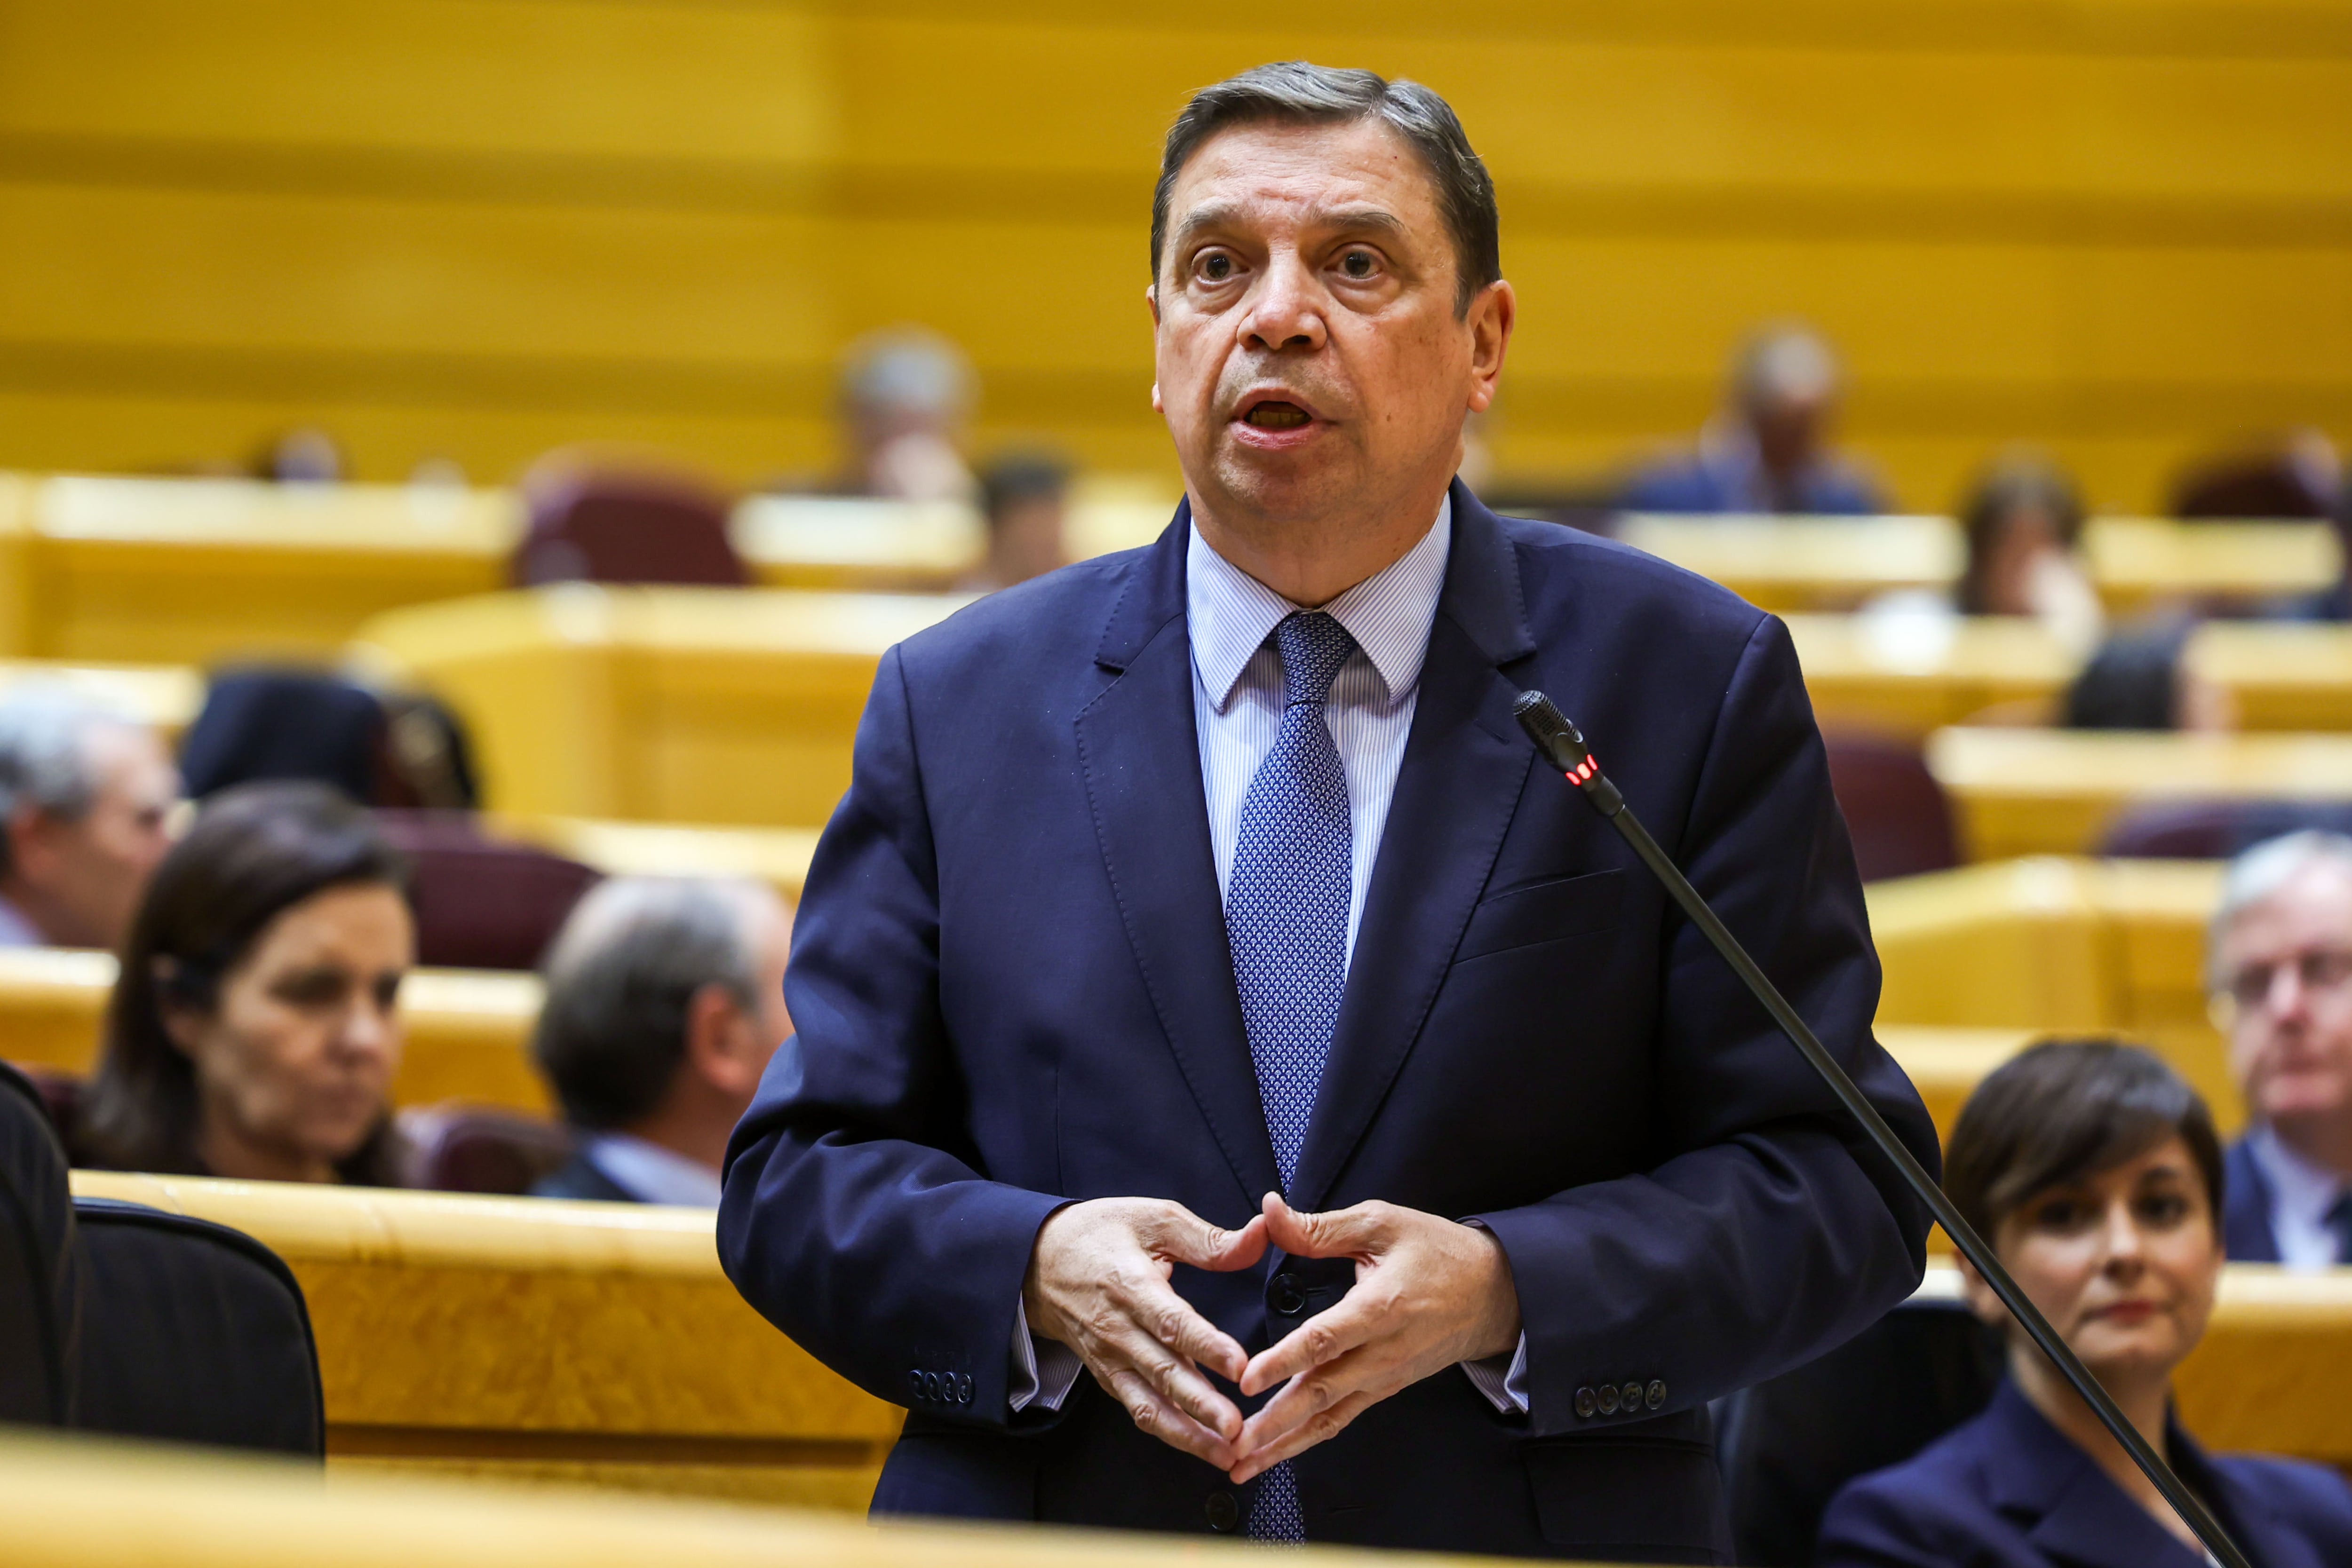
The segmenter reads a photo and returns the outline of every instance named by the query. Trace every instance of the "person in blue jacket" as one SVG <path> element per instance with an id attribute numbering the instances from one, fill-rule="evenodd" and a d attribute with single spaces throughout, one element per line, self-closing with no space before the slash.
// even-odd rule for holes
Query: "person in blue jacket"
<path id="1" fill-rule="evenodd" d="M 2314 1568 L 2352 1563 L 2352 1488 L 2332 1469 L 2280 1459 L 2207 1454 L 2171 1410 L 2169 1375 L 2201 1338 L 2221 1281 L 2222 1157 L 2210 1114 L 2198 1094 L 2158 1057 L 2136 1046 L 2106 1041 L 2051 1041 L 2032 1048 L 1988 1076 L 1964 1107 L 1947 1150 L 1946 1191 L 2141 1433 L 2202 1500 L 2257 1568 Z M 1816 1562 L 1837 1568 L 2194 1568 L 2209 1560 L 2192 1533 L 1971 1270 L 1962 1269 L 1972 1307 L 2009 1331 L 2009 1375 L 1986 1410 L 1906 1462 L 1855 1480 L 1832 1501 L 1820 1533 Z"/>

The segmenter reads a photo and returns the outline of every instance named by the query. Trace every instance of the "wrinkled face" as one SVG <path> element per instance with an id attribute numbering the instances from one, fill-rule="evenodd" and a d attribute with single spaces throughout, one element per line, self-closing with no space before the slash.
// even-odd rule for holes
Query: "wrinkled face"
<path id="1" fill-rule="evenodd" d="M 52 927 L 44 934 L 56 945 L 117 947 L 126 934 L 149 879 L 170 845 L 169 820 L 179 791 L 179 777 L 156 737 L 145 728 L 108 724 L 92 727 L 85 740 L 97 790 L 86 814 L 41 835 L 47 852 L 25 856 L 24 873 L 39 881 Z"/>
<path id="2" fill-rule="evenodd" d="M 2177 1136 L 2105 1172 L 2034 1195 L 1995 1227 L 1995 1249 L 2028 1296 L 2088 1366 L 2110 1385 L 2162 1378 L 2196 1345 L 2210 1313 L 2224 1257 L 2218 1224 L 2189 1145 Z M 2022 1336 L 1980 1280 L 1969 1275 L 1970 1302 L 1984 1320 L 2007 1326 L 2014 1340 Z"/>
<path id="3" fill-rule="evenodd" d="M 2340 867 L 2323 862 L 2307 865 L 2269 896 L 2239 913 L 2215 950 L 2220 1000 L 2230 1029 L 2232 1067 L 2251 1111 L 2259 1118 L 2287 1124 L 2317 1119 L 2340 1124 L 2352 1117 L 2352 881 Z"/>
<path id="4" fill-rule="evenodd" d="M 380 883 L 328 888 L 280 912 L 222 982 L 215 1007 L 207 1013 L 174 1012 L 167 1017 L 175 1041 L 195 1065 L 201 1111 L 199 1147 L 221 1169 L 224 1151 L 257 1151 L 270 1164 L 326 1168 L 355 1152 L 384 1113 L 401 1044 L 394 1006 L 401 979 L 415 959 L 411 913 L 396 890 Z"/>
<path id="5" fill-rule="evenodd" d="M 1456 316 L 1456 257 L 1431 175 L 1412 147 L 1376 118 L 1339 125 L 1243 124 L 1207 140 L 1181 169 L 1170 193 L 1167 236 L 1152 298 L 1156 330 L 1154 407 L 1164 413 L 1195 503 L 1219 516 L 1320 519 L 1349 512 L 1373 517 L 1445 481 L 1459 462 L 1464 418 L 1490 401 L 1507 329 L 1507 291 L 1496 285 L 1475 298 L 1467 320 Z"/>

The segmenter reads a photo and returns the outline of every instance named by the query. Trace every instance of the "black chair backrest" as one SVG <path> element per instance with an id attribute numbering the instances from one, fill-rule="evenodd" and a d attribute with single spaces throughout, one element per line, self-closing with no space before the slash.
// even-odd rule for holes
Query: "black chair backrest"
<path id="1" fill-rule="evenodd" d="M 80 1275 L 67 1160 L 39 1092 L 16 1069 L 0 1062 L 0 1422 L 58 1426 L 70 1418 Z"/>
<path id="2" fill-rule="evenodd" d="M 1855 1478 L 1905 1460 L 1986 1406 L 2002 1376 L 2003 1353 L 2000 1338 L 1958 1302 L 1915 1301 L 1897 1308 L 1848 1343 L 1811 1363 L 1725 1401 L 1722 1449 L 1738 1562 L 1752 1568 L 1804 1568 L 1811 1563 L 1821 1519 L 1834 1493 Z"/>
<path id="3" fill-rule="evenodd" d="M 75 1200 L 87 1276 L 78 1426 L 124 1436 L 322 1457 L 325 1426 L 316 1346 L 302 1292 L 287 1265 L 258 1240 L 225 1226 L 123 1201 L 85 1197 Z"/>

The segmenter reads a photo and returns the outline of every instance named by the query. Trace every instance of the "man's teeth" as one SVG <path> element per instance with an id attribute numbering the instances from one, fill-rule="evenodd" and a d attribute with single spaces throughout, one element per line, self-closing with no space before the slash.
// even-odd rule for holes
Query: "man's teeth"
<path id="1" fill-rule="evenodd" d="M 1245 421 L 1257 427 L 1276 429 L 1294 428 L 1308 423 L 1308 414 L 1297 406 L 1283 402 L 1270 402 L 1255 405 L 1245 416 Z"/>

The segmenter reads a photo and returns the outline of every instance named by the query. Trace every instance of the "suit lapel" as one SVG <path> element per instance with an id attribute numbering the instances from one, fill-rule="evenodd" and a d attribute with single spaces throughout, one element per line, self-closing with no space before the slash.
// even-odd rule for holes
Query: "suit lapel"
<path id="1" fill-rule="evenodd" d="M 1181 507 L 1167 533 L 1137 561 L 1136 572 L 1113 615 L 1097 662 L 1118 675 L 1076 720 L 1077 748 L 1097 841 L 1136 962 L 1177 1062 L 1238 1183 L 1247 1207 L 1280 1186 L 1238 1001 L 1209 834 L 1192 695 L 1192 654 L 1184 620 L 1183 558 L 1189 536 L 1189 511 Z"/>
<path id="2" fill-rule="evenodd" d="M 1453 490 L 1454 529 L 1445 581 L 1420 680 L 1413 720 L 1363 912 L 1330 1056 L 1326 1066 L 1289 1199 L 1306 1209 L 1322 1205 L 1412 1050 L 1496 858 L 1535 758 L 1509 709 L 1515 688 L 1496 668 L 1531 653 L 1511 545 L 1494 517 L 1457 482 Z"/>

